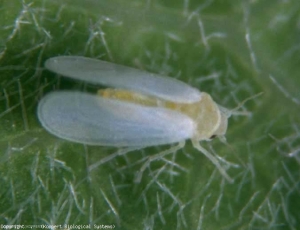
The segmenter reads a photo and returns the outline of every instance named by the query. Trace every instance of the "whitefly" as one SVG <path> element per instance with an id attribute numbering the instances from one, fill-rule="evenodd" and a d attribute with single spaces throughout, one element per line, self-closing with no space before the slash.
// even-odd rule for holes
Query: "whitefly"
<path id="1" fill-rule="evenodd" d="M 57 137 L 74 142 L 91 145 L 122 147 L 144 147 L 175 143 L 179 144 L 148 158 L 137 174 L 136 182 L 141 180 L 142 174 L 151 162 L 180 149 L 184 146 L 186 140 L 190 139 L 194 147 L 201 152 L 217 167 L 220 172 L 228 181 L 232 182 L 225 169 L 219 162 L 216 157 L 200 145 L 200 141 L 207 141 L 217 136 L 224 137 L 226 132 L 228 119 L 232 114 L 232 110 L 228 110 L 215 103 L 210 95 L 173 78 L 162 76 L 131 68 L 107 62 L 89 58 L 76 56 L 59 56 L 47 60 L 45 64 L 46 68 L 58 74 L 90 83 L 109 86 L 110 88 L 99 90 L 97 94 L 91 94 L 83 92 L 69 91 L 57 91 L 48 94 L 40 100 L 38 107 L 38 117 L 43 127 Z"/>

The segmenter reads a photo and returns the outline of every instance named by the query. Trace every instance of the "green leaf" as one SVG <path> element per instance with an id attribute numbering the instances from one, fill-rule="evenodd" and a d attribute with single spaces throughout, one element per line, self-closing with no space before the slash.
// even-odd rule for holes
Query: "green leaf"
<path id="1" fill-rule="evenodd" d="M 0 225 L 60 225 L 66 229 L 84 228 L 99 229 L 104 225 L 120 229 L 295 229 L 300 223 L 299 204 L 300 187 L 299 183 L 300 131 L 299 110 L 300 106 L 299 47 L 300 1 L 285 1 L 198 1 L 170 1 L 72 0 L 60 1 L 56 0 L 30 1 L 9 0 L 0 2 L 0 157 Z M 116 148 L 86 146 L 62 140 L 46 132 L 41 126 L 36 115 L 37 102 L 48 92 L 65 89 L 95 91 L 96 87 L 60 77 L 44 69 L 43 64 L 47 58 L 60 55 L 79 55 L 96 58 L 177 78 L 210 94 L 217 103 L 227 108 L 234 108 L 245 99 L 263 91 L 262 96 L 253 99 L 245 104 L 241 110 L 251 112 L 251 116 L 233 116 L 230 120 L 226 137 L 228 145 L 216 140 L 201 145 L 217 156 L 235 182 L 229 184 L 210 161 L 187 142 L 184 148 L 152 163 L 144 172 L 141 183 L 134 183 L 135 174 L 149 157 L 171 146 L 156 146 L 123 154 Z"/>

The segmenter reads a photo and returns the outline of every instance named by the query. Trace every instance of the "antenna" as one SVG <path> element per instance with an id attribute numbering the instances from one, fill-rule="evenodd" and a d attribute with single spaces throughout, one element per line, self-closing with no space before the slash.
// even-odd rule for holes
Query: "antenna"
<path id="1" fill-rule="evenodd" d="M 264 93 L 262 92 L 259 93 L 245 99 L 241 102 L 238 105 L 238 106 L 230 110 L 229 109 L 227 113 L 226 113 L 228 117 L 232 116 L 233 115 L 238 115 L 249 116 L 253 113 L 246 111 L 238 111 L 244 104 L 250 100 L 251 100 L 260 96 Z"/>

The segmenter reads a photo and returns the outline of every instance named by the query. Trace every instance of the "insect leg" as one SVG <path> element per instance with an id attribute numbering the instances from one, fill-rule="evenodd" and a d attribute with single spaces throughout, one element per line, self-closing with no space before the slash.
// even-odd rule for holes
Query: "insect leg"
<path id="1" fill-rule="evenodd" d="M 233 183 L 234 181 L 226 172 L 226 170 L 222 167 L 217 159 L 208 151 L 200 145 L 198 141 L 194 140 L 192 140 L 192 143 L 194 147 L 195 148 L 201 152 L 217 167 L 219 171 L 226 179 L 229 183 Z"/>
<path id="2" fill-rule="evenodd" d="M 161 152 L 157 154 L 150 156 L 149 157 L 136 174 L 134 182 L 139 184 L 142 178 L 143 172 L 148 168 L 151 163 L 152 162 L 161 159 L 165 156 L 169 154 L 173 153 L 184 147 L 185 143 L 185 141 L 181 141 L 183 142 L 179 142 L 179 144 Z"/>
<path id="3" fill-rule="evenodd" d="M 129 152 L 130 152 L 144 148 L 145 147 L 125 147 L 127 148 L 123 148 L 119 149 L 115 152 L 111 154 L 106 157 L 102 158 L 102 159 L 95 163 L 94 163 L 88 167 L 88 171 L 90 172 L 101 165 L 106 163 L 118 156 L 120 156 L 128 153 Z"/>

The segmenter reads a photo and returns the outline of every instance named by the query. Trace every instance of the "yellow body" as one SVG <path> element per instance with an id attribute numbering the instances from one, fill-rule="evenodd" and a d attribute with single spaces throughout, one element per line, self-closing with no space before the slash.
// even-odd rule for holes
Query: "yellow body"
<path id="1" fill-rule="evenodd" d="M 196 123 L 197 127 L 196 132 L 191 139 L 202 140 L 206 140 L 210 139 L 213 135 L 221 135 L 225 134 L 227 127 L 227 116 L 226 119 L 226 125 L 223 121 L 225 117 L 222 114 L 218 106 L 212 99 L 208 94 L 203 92 L 200 100 L 194 103 L 177 103 L 164 100 L 159 98 L 138 93 L 126 90 L 118 89 L 114 89 L 108 88 L 103 90 L 99 90 L 98 94 L 102 96 L 102 97 L 126 101 L 138 104 L 145 106 L 154 107 L 161 107 L 180 112 L 190 117 Z"/>

